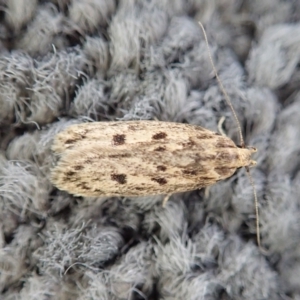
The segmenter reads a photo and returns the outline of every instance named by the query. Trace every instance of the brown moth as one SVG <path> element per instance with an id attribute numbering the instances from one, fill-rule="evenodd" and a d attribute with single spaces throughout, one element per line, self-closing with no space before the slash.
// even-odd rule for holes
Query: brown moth
<path id="1" fill-rule="evenodd" d="M 75 195 L 92 197 L 107 196 L 138 196 L 177 193 L 206 187 L 233 175 L 237 168 L 256 165 L 251 158 L 251 154 L 257 151 L 253 148 L 238 148 L 231 139 L 198 126 L 176 123 L 152 121 L 128 121 L 126 122 L 98 122 L 73 125 L 58 134 L 55 138 L 52 149 L 59 157 L 58 165 L 52 171 L 52 182 L 60 189 Z"/>

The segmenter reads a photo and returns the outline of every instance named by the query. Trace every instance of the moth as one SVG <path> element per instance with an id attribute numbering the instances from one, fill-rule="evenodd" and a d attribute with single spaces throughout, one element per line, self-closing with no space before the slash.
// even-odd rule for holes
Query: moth
<path id="1" fill-rule="evenodd" d="M 254 166 L 256 161 L 251 160 L 252 153 L 256 152 L 256 148 L 238 148 L 233 141 L 227 137 L 195 125 L 154 121 L 131 121 L 121 122 L 99 122 L 78 124 L 70 126 L 55 137 L 52 149 L 58 156 L 59 160 L 51 175 L 52 182 L 60 189 L 78 196 L 98 197 L 103 196 L 138 196 L 166 194 L 188 191 L 203 188 L 230 177 L 238 168 Z"/>
<path id="2" fill-rule="evenodd" d="M 211 56 L 205 31 L 203 25 L 199 23 L 204 35 L 209 56 L 216 78 L 237 123 L 240 137 L 240 146 L 238 146 L 229 138 L 196 125 L 154 121 L 98 122 L 73 125 L 58 134 L 54 139 L 52 150 L 58 156 L 58 161 L 51 174 L 51 181 L 58 188 L 78 196 L 92 197 L 111 196 L 127 196 L 166 195 L 165 202 L 170 194 L 198 189 L 209 186 L 234 174 L 238 168 L 245 167 L 247 171 L 257 163 L 250 158 L 257 150 L 253 147 L 245 147 L 241 127 L 228 95 L 219 77 Z M 255 202 L 257 234 L 257 241 L 260 247 L 260 241 L 257 197 L 252 178 L 248 172 L 251 183 L 253 187 Z"/>

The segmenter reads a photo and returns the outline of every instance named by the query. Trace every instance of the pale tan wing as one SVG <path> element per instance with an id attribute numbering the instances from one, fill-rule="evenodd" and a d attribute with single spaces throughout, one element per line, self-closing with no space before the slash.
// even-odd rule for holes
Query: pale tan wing
<path id="1" fill-rule="evenodd" d="M 52 173 L 52 181 L 59 188 L 73 194 L 85 196 L 134 195 L 144 195 L 174 193 L 207 186 L 232 175 L 238 167 L 246 166 L 251 164 L 251 150 L 237 148 L 232 140 L 200 127 L 186 124 L 149 121 L 134 121 L 130 122 L 89 123 L 72 126 L 57 136 L 54 143 L 53 150 L 59 154 L 60 158 L 57 166 Z"/>
<path id="2" fill-rule="evenodd" d="M 206 186 L 215 182 L 219 175 L 212 169 L 207 169 L 207 165 L 204 165 L 199 168 L 196 167 L 199 157 L 188 151 L 168 152 L 162 152 L 151 149 L 145 153 L 145 151 L 136 151 L 131 154 L 124 150 L 104 149 L 95 144 L 86 151 L 85 147 L 74 150 L 67 151 L 62 157 L 52 174 L 52 181 L 59 188 L 67 191 L 73 194 L 84 196 L 97 196 L 122 195 L 126 196 L 160 194 L 190 190 L 200 186 Z"/>
<path id="3" fill-rule="evenodd" d="M 215 134 L 210 131 L 198 126 L 176 123 L 152 121 L 128 121 L 126 122 L 100 122 L 77 124 L 70 126 L 56 136 L 53 143 L 52 150 L 58 154 L 62 153 L 66 150 L 75 148 L 84 145 L 86 146 L 95 140 L 101 147 L 117 147 L 120 149 L 127 149 L 132 144 L 137 145 L 140 143 L 148 143 L 159 140 L 168 140 L 188 142 L 190 135 L 202 137 L 213 137 Z"/>
<path id="4" fill-rule="evenodd" d="M 193 125 L 158 122 L 144 122 L 112 122 L 118 130 L 109 131 L 107 127 L 112 123 L 105 123 L 107 126 L 101 127 L 102 123 L 89 123 L 88 129 L 83 138 L 69 142 L 69 146 L 61 152 L 61 158 L 52 175 L 52 182 L 60 188 L 74 194 L 86 196 L 117 195 L 143 195 L 169 193 L 191 190 L 213 184 L 217 181 L 232 175 L 237 166 L 230 166 L 230 162 L 236 159 L 235 152 L 236 147 L 230 139 L 219 136 L 212 132 Z M 115 143 L 114 137 L 131 128 L 131 133 L 120 143 Z M 78 125 L 72 131 L 79 133 Z M 69 140 L 65 140 L 62 144 L 67 145 Z M 218 148 L 223 148 L 220 155 Z M 57 141 L 63 141 L 60 137 Z"/>

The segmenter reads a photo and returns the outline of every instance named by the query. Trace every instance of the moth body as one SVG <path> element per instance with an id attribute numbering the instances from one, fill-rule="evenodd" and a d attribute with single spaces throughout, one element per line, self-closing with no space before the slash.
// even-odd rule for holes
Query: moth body
<path id="1" fill-rule="evenodd" d="M 256 165 L 251 158 L 252 153 L 257 151 L 253 148 L 240 148 L 229 138 L 195 125 L 153 121 L 129 121 L 127 122 L 100 122 L 79 124 L 70 126 L 55 137 L 52 149 L 58 155 L 58 161 L 51 175 L 52 182 L 60 189 L 78 196 L 98 197 L 105 196 L 138 196 L 175 193 L 197 189 L 209 186 L 220 180 L 230 177 L 238 168 Z"/>

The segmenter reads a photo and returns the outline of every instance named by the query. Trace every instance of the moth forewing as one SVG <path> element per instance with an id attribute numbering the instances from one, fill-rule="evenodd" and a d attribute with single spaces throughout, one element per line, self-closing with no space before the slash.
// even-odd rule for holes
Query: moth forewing
<path id="1" fill-rule="evenodd" d="M 146 121 L 131 121 L 127 122 L 98 122 L 72 125 L 57 135 L 54 141 L 52 149 L 59 157 L 57 164 L 51 173 L 52 182 L 60 189 L 79 196 L 140 196 L 175 193 L 187 191 L 205 187 L 232 176 L 236 169 L 245 166 L 252 166 L 255 162 L 251 160 L 251 154 L 256 150 L 237 147 L 232 140 L 228 138 L 198 126 L 168 122 Z"/>

